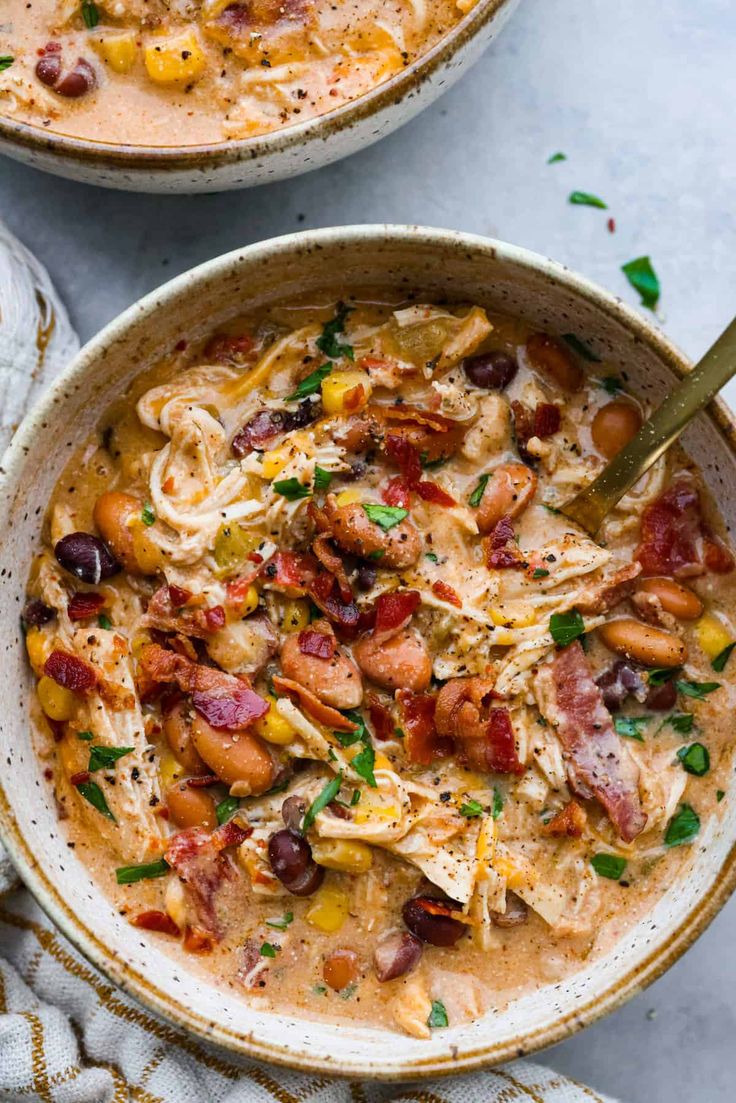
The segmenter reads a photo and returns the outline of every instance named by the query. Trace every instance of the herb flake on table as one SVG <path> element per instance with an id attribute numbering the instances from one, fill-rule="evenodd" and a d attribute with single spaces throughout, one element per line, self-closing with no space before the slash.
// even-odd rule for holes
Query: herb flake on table
<path id="1" fill-rule="evenodd" d="M 408 510 L 401 507 L 388 506 L 372 503 L 365 503 L 362 507 L 370 521 L 380 526 L 384 531 L 388 531 L 405 519 L 408 515 Z"/>
<path id="2" fill-rule="evenodd" d="M 640 295 L 641 305 L 651 310 L 656 308 L 660 295 L 660 282 L 648 256 L 641 256 L 622 265 L 622 271 L 631 285 Z"/>
<path id="3" fill-rule="evenodd" d="M 309 488 L 301 483 L 296 477 L 293 477 L 275 481 L 272 485 L 275 492 L 283 497 L 288 501 L 297 501 L 311 496 L 311 492 Z"/>
<path id="4" fill-rule="evenodd" d="M 627 864 L 627 860 L 620 856 L 607 853 L 599 853 L 592 856 L 590 860 L 590 864 L 598 875 L 608 879 L 618 881 L 623 874 Z"/>
<path id="5" fill-rule="evenodd" d="M 566 161 L 567 157 L 565 153 L 558 151 L 553 154 L 548 158 L 546 163 L 550 165 Z"/>
<path id="6" fill-rule="evenodd" d="M 342 770 L 337 775 L 328 782 L 309 807 L 304 816 L 302 824 L 302 831 L 306 832 L 314 823 L 318 814 L 332 802 L 337 795 L 341 786 L 343 777 Z"/>
<path id="7" fill-rule="evenodd" d="M 289 402 L 305 398 L 317 393 L 320 390 L 322 381 L 330 374 L 334 366 L 332 363 L 325 363 L 316 369 L 302 380 L 297 386 L 294 392 L 287 396 L 285 401 Z"/>
<path id="8" fill-rule="evenodd" d="M 444 1003 L 440 1000 L 432 1000 L 431 1010 L 426 1024 L 432 1029 L 448 1027 L 449 1023 L 448 1015 Z"/>
<path id="9" fill-rule="evenodd" d="M 600 198 L 593 194 L 581 191 L 572 191 L 568 198 L 568 202 L 573 205 L 582 205 L 594 207 L 600 209 L 608 209 L 608 205 Z"/>
<path id="10" fill-rule="evenodd" d="M 112 768 L 119 759 L 134 751 L 134 747 L 126 747 L 120 748 L 95 745 L 90 748 L 90 756 L 89 763 L 87 768 L 89 772 L 94 772 L 101 769 Z"/>
<path id="11" fill-rule="evenodd" d="M 644 743 L 644 737 L 641 731 L 642 726 L 646 725 L 651 718 L 647 716 L 634 717 L 628 716 L 620 716 L 615 718 L 614 725 L 616 732 L 623 737 L 633 739 Z"/>
<path id="12" fill-rule="evenodd" d="M 572 610 L 569 612 L 552 614 L 549 623 L 550 632 L 555 643 L 559 647 L 566 647 L 584 634 L 585 630 L 583 618 L 579 611 Z"/>
<path id="13" fill-rule="evenodd" d="M 664 838 L 665 845 L 669 847 L 678 846 L 691 842 L 697 835 L 700 829 L 700 818 L 696 811 L 687 803 L 683 803 L 678 811 L 672 818 L 667 827 Z"/>
<path id="14" fill-rule="evenodd" d="M 107 803 L 106 799 L 102 790 L 96 782 L 92 781 L 86 781 L 77 783 L 76 788 L 82 797 L 104 816 L 113 822 L 117 822 Z"/>
<path id="15" fill-rule="evenodd" d="M 573 333 L 567 333 L 562 335 L 562 339 L 568 344 L 570 348 L 588 362 L 595 363 L 601 363 L 600 358 L 579 338 Z"/>
<path id="16" fill-rule="evenodd" d="M 736 646 L 736 641 L 729 644 L 718 653 L 712 661 L 711 665 L 713 670 L 719 673 L 723 672 L 733 651 Z"/>
<path id="17" fill-rule="evenodd" d="M 698 777 L 702 777 L 709 771 L 710 765 L 710 759 L 708 750 L 702 743 L 696 742 L 689 746 L 680 748 L 677 752 L 677 756 L 686 772 Z"/>
<path id="18" fill-rule="evenodd" d="M 170 868 L 165 859 L 162 858 L 152 862 L 116 868 L 116 880 L 119 885 L 131 884 L 142 880 L 159 878 L 168 874 Z"/>
<path id="19" fill-rule="evenodd" d="M 333 359 L 344 357 L 354 361 L 354 351 L 351 345 L 341 343 L 338 339 L 338 334 L 344 334 L 344 326 L 351 309 L 342 303 L 338 303 L 334 318 L 324 325 L 321 336 L 316 341 L 317 348 L 327 356 Z"/>

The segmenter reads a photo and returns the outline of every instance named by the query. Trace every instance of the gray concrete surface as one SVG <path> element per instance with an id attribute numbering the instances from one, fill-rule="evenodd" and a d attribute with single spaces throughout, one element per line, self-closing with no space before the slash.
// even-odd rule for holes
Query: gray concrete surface
<path id="1" fill-rule="evenodd" d="M 619 269 L 622 262 L 649 252 L 662 281 L 660 324 L 692 357 L 700 354 L 733 316 L 736 305 L 736 63 L 736 4 L 729 0 L 524 0 L 509 27 L 469 75 L 423 116 L 376 147 L 316 174 L 253 191 L 182 199 L 115 194 L 45 177 L 4 159 L 0 160 L 0 215 L 47 264 L 84 339 L 131 302 L 171 276 L 218 253 L 258 239 L 304 227 L 367 221 L 417 222 L 493 235 L 556 257 L 636 303 Z M 654 986 L 605 1021 L 548 1052 L 544 1058 L 560 1070 L 631 1103 L 731 1103 L 736 1097 L 736 902 L 732 901 L 685 958 Z M 566 204 L 572 188 L 596 193 L 610 204 L 610 213 Z M 568 161 L 548 167 L 547 157 L 561 149 Z M 617 220 L 614 235 L 605 228 L 609 213 Z"/>

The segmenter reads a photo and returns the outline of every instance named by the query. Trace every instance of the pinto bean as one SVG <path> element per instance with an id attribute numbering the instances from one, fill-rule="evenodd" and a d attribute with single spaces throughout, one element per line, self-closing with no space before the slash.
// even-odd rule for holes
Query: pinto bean
<path id="1" fill-rule="evenodd" d="M 163 719 L 163 731 L 169 746 L 176 759 L 190 775 L 203 775 L 209 772 L 209 768 L 202 759 L 196 750 L 192 737 L 191 723 L 189 717 L 189 709 L 184 701 L 180 701 L 165 713 Z"/>
<path id="2" fill-rule="evenodd" d="M 73 68 L 62 77 L 54 87 L 56 93 L 67 98 L 80 98 L 93 90 L 97 84 L 97 77 L 93 66 L 85 59 L 80 57 Z"/>
<path id="3" fill-rule="evenodd" d="M 407 568 L 416 562 L 421 552 L 421 538 L 414 524 L 405 519 L 386 531 L 370 520 L 362 505 L 355 503 L 340 507 L 333 507 L 330 512 L 330 520 L 334 541 L 345 551 L 362 558 L 377 558 L 380 552 L 380 566 L 400 569 Z"/>
<path id="4" fill-rule="evenodd" d="M 341 991 L 346 988 L 356 980 L 360 971 L 358 955 L 354 951 L 347 949 L 337 949 L 331 953 L 324 963 L 323 968 L 323 977 L 326 983 L 335 991 Z"/>
<path id="5" fill-rule="evenodd" d="M 405 975 L 414 969 L 421 959 L 423 951 L 423 942 L 414 935 L 406 931 L 393 930 L 384 933 L 377 942 L 374 953 L 374 967 L 377 978 L 380 982 L 386 982 Z"/>
<path id="6" fill-rule="evenodd" d="M 214 773 L 227 785 L 239 784 L 241 791 L 238 795 L 247 795 L 243 789 L 248 788 L 250 794 L 256 795 L 264 792 L 271 787 L 277 773 L 277 765 L 262 740 L 248 732 L 236 732 L 218 731 L 199 715 L 194 716 L 191 727 L 192 738 L 197 752 Z"/>
<path id="7" fill-rule="evenodd" d="M 313 860 L 309 843 L 300 835 L 288 829 L 283 829 L 271 835 L 268 844 L 269 860 L 274 874 L 289 892 L 298 896 L 307 896 L 313 894 L 320 886 L 324 877 L 324 869 Z"/>
<path id="8" fill-rule="evenodd" d="M 353 653 L 363 673 L 372 681 L 383 688 L 393 690 L 400 688 L 422 693 L 429 685 L 432 673 L 432 661 L 424 640 L 415 629 L 408 627 L 386 640 L 376 640 L 369 636 L 360 640 L 354 645 Z"/>
<path id="9" fill-rule="evenodd" d="M 537 487 L 537 476 L 528 466 L 518 463 L 502 464 L 495 469 L 484 490 L 476 517 L 480 533 L 489 533 L 504 515 L 513 518 L 522 513 L 532 499 Z"/>
<path id="10" fill-rule="evenodd" d="M 453 946 L 466 930 L 464 924 L 450 915 L 453 905 L 430 897 L 418 896 L 406 901 L 402 910 L 402 916 L 406 925 L 412 933 L 423 941 L 435 946 Z"/>
<path id="11" fill-rule="evenodd" d="M 167 790 L 165 796 L 166 806 L 173 821 L 181 829 L 199 826 L 213 831 L 217 826 L 216 804 L 213 797 L 205 789 L 190 787 L 186 781 L 176 783 Z"/>
<path id="12" fill-rule="evenodd" d="M 307 803 L 305 799 L 297 795 L 293 795 L 285 799 L 282 805 L 281 812 L 282 818 L 286 827 L 293 832 L 299 834 L 301 833 L 301 826 L 307 807 Z"/>
<path id="13" fill-rule="evenodd" d="M 608 622 L 598 628 L 599 635 L 606 647 L 628 659 L 653 667 L 673 667 L 682 665 L 687 657 L 687 651 L 684 643 L 674 634 L 646 624 L 632 618 L 620 618 Z"/>
<path id="14" fill-rule="evenodd" d="M 351 709 L 360 705 L 363 695 L 363 686 L 360 670 L 350 658 L 338 649 L 330 659 L 300 652 L 299 634 L 294 634 L 287 637 L 281 649 L 281 663 L 283 675 L 305 687 L 324 703 L 338 709 Z"/>
<path id="15" fill-rule="evenodd" d="M 100 495 L 94 504 L 93 517 L 95 524 L 105 541 L 128 572 L 137 575 L 143 575 L 155 573 L 159 550 L 145 534 L 141 519 L 143 504 L 141 500 L 131 495 L 116 491 L 107 491 Z"/>
<path id="16" fill-rule="evenodd" d="M 557 338 L 545 333 L 536 333 L 531 335 L 526 344 L 526 353 L 533 368 L 541 373 L 550 377 L 565 391 L 577 391 L 581 386 L 584 378 L 583 373 L 568 350 Z"/>
<path id="17" fill-rule="evenodd" d="M 642 419 L 640 411 L 631 402 L 618 400 L 607 404 L 598 410 L 592 422 L 591 435 L 596 449 L 607 458 L 612 458 L 634 437 L 641 427 Z"/>
<path id="18" fill-rule="evenodd" d="M 635 600 L 637 595 L 645 595 L 645 598 L 653 597 L 659 604 L 664 611 L 681 620 L 695 620 L 702 614 L 704 606 L 701 600 L 693 591 L 672 579 L 666 578 L 648 578 L 639 582 L 636 588 Z"/>

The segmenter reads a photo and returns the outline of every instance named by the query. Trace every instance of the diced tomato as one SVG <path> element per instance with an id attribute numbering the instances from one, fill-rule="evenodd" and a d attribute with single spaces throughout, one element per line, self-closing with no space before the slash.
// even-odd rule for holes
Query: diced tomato
<path id="1" fill-rule="evenodd" d="M 299 652 L 327 660 L 331 659 L 335 653 L 336 647 L 336 641 L 334 634 L 322 632 L 310 628 L 300 631 L 298 638 Z"/>
<path id="2" fill-rule="evenodd" d="M 106 599 L 101 593 L 78 591 L 71 596 L 67 608 L 68 615 L 71 620 L 76 622 L 97 615 L 104 605 Z"/>
<path id="3" fill-rule="evenodd" d="M 73 654 L 58 649 L 51 652 L 44 665 L 44 673 L 63 687 L 77 693 L 83 694 L 91 692 L 97 685 L 97 673 L 91 664 Z"/>
<path id="4" fill-rule="evenodd" d="M 448 584 L 439 580 L 432 584 L 432 592 L 442 600 L 459 608 L 462 608 L 462 600 L 454 589 Z"/>
<path id="5" fill-rule="evenodd" d="M 158 910 L 151 910 L 140 913 L 132 920 L 132 924 L 139 928 L 167 934 L 174 937 L 179 937 L 180 933 L 180 929 L 171 917 L 165 912 Z"/>

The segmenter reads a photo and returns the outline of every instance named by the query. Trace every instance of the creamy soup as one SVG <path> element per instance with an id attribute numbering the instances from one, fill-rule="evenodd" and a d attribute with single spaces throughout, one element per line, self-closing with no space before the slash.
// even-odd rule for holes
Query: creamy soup
<path id="1" fill-rule="evenodd" d="M 328 112 L 360 96 L 414 62 L 454 26 L 477 0 L 330 0 L 109 0 L 105 3 L 68 0 L 3 0 L 0 16 L 0 113 L 76 137 L 136 145 L 178 146 L 240 139 L 269 132 Z"/>
<path id="2" fill-rule="evenodd" d="M 260 1006 L 305 1016 L 370 1023 L 421 1037 L 503 1006 L 526 990 L 561 980 L 610 948 L 697 856 L 696 838 L 723 798 L 732 758 L 734 561 L 698 472 L 685 454 L 674 449 L 624 498 L 594 541 L 558 511 L 636 431 L 648 409 L 578 341 L 544 334 L 479 307 L 389 302 L 377 294 L 369 301 L 297 301 L 175 350 L 113 407 L 58 481 L 29 581 L 24 621 L 29 659 L 37 677 L 39 749 L 70 843 L 123 915 L 188 967 Z"/>

